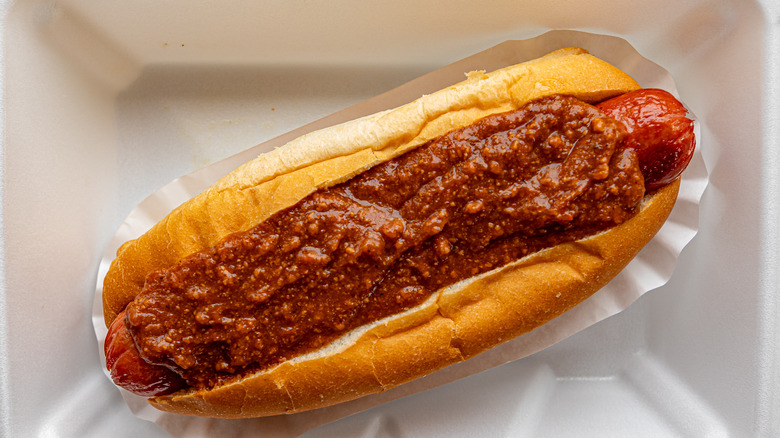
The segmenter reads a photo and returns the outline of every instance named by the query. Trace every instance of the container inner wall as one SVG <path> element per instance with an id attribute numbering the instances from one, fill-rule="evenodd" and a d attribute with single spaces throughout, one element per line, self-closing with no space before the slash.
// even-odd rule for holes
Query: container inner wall
<path id="1" fill-rule="evenodd" d="M 401 399 L 311 432 L 311 436 L 326 436 L 329 431 L 395 436 L 421 436 L 494 432 L 499 436 L 603 435 L 607 430 L 661 435 L 751 435 L 766 400 L 756 395 L 776 350 L 762 322 L 762 305 L 775 302 L 770 285 L 761 283 L 763 211 L 762 157 L 768 152 L 762 133 L 769 116 L 760 112 L 768 75 L 765 71 L 766 42 L 774 34 L 759 6 L 744 2 L 644 2 L 616 12 L 612 2 L 593 2 L 584 11 L 578 2 L 541 3 L 500 1 L 488 7 L 477 3 L 399 2 L 376 7 L 359 2 L 287 2 L 282 6 L 250 1 L 231 11 L 220 2 L 192 4 L 144 1 L 129 6 L 93 1 L 22 1 L 5 4 L 3 65 L 4 69 L 3 202 L 5 289 L 6 397 L 10 436 L 167 436 L 159 427 L 135 418 L 101 372 L 89 315 L 98 259 L 117 226 L 140 199 L 174 178 L 352 104 L 381 93 L 433 69 L 509 39 L 523 39 L 549 28 L 575 28 L 620 35 L 672 73 L 684 100 L 700 119 L 711 184 L 701 204 L 700 236 L 683 252 L 671 282 L 617 315 L 534 356 L 428 392 Z M 645 384 L 655 378 L 677 392 L 655 391 Z M 500 412 L 471 406 L 492 401 L 506 403 Z M 444 408 L 432 415 L 425 408 L 434 404 Z"/>

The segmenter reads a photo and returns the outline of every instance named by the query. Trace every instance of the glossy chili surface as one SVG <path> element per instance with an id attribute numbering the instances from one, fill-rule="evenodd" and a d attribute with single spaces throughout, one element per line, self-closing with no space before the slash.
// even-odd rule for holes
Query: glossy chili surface
<path id="1" fill-rule="evenodd" d="M 148 361 L 175 369 L 193 387 L 207 387 L 321 347 L 354 328 L 416 306 L 440 288 L 503 265 L 538 250 L 589 235 L 625 221 L 635 213 L 644 194 L 644 186 L 634 150 L 622 145 L 623 126 L 591 106 L 565 96 L 552 96 L 535 101 L 518 110 L 487 117 L 470 126 L 452 132 L 399 157 L 379 165 L 342 184 L 316 192 L 247 231 L 230 235 L 216 247 L 187 257 L 173 267 L 151 273 L 141 295 L 128 306 L 126 323 L 141 353 Z"/>

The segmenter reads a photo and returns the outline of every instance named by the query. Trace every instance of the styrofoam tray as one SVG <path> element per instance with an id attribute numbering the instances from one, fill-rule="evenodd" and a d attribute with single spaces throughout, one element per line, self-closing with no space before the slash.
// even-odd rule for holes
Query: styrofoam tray
<path id="1" fill-rule="evenodd" d="M 536 355 L 424 393 L 400 399 L 309 432 L 306 436 L 780 436 L 780 335 L 778 328 L 777 270 L 779 155 L 779 5 L 724 1 L 646 2 L 620 6 L 607 2 L 469 2 L 231 2 L 137 1 L 127 5 L 95 1 L 37 1 L 3 2 L 3 296 L 0 302 L 0 432 L 4 436 L 167 436 L 158 426 L 135 418 L 101 371 L 89 317 L 98 260 L 117 226 L 141 199 L 172 179 L 505 40 L 527 38 L 557 27 L 619 35 L 674 75 L 681 97 L 699 118 L 711 183 L 701 202 L 699 236 L 680 256 L 673 279 L 623 312 Z"/>

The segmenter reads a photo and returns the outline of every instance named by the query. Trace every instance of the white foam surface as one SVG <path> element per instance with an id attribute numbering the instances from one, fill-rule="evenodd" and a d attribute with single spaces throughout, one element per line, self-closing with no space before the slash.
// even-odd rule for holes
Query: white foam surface
<path id="1" fill-rule="evenodd" d="M 778 328 L 778 181 L 780 9 L 777 4 L 735 1 L 583 2 L 494 1 L 453 4 L 439 1 L 361 2 L 196 2 L 138 0 L 131 3 L 31 0 L 3 3 L 2 54 L 2 297 L 0 301 L 0 432 L 1 436 L 255 436 L 304 433 L 310 437 L 343 436 L 780 436 L 780 332 Z M 135 416 L 103 373 L 91 317 L 98 267 L 111 238 L 132 209 L 148 195 L 171 180 L 393 88 L 426 73 L 503 42 L 534 37 L 551 29 L 572 29 L 620 37 L 673 76 L 680 96 L 699 119 L 701 163 L 709 172 L 709 185 L 699 204 L 695 188 L 703 173 L 692 172 L 690 188 L 677 208 L 684 219 L 670 227 L 676 237 L 698 227 L 698 235 L 677 257 L 670 280 L 618 313 L 534 355 L 432 389 L 384 403 L 309 431 L 287 416 L 267 422 L 267 430 L 245 431 L 256 423 L 166 419 L 158 425 Z M 617 42 L 598 54 L 614 62 L 626 49 Z M 647 69 L 636 74 L 642 84 L 659 79 L 659 69 Z M 677 237 L 659 239 L 662 248 L 673 247 Z M 572 43 L 571 36 L 560 32 L 557 43 Z"/>

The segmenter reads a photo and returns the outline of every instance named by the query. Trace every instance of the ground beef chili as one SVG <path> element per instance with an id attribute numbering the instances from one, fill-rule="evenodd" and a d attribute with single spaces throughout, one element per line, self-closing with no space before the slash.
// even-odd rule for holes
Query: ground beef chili
<path id="1" fill-rule="evenodd" d="M 438 289 L 505 264 L 546 247 L 577 239 L 625 221 L 636 212 L 645 190 L 634 150 L 622 147 L 623 127 L 591 106 L 569 97 L 554 96 L 537 100 L 516 111 L 490 116 L 377 166 L 344 183 L 314 193 L 249 230 L 229 236 L 214 248 L 189 256 L 169 269 L 155 271 L 148 277 L 143 291 L 128 308 L 126 322 L 143 357 L 152 363 L 164 365 L 180 373 L 191 387 L 208 387 L 323 346 L 352 329 L 418 305 Z"/>

